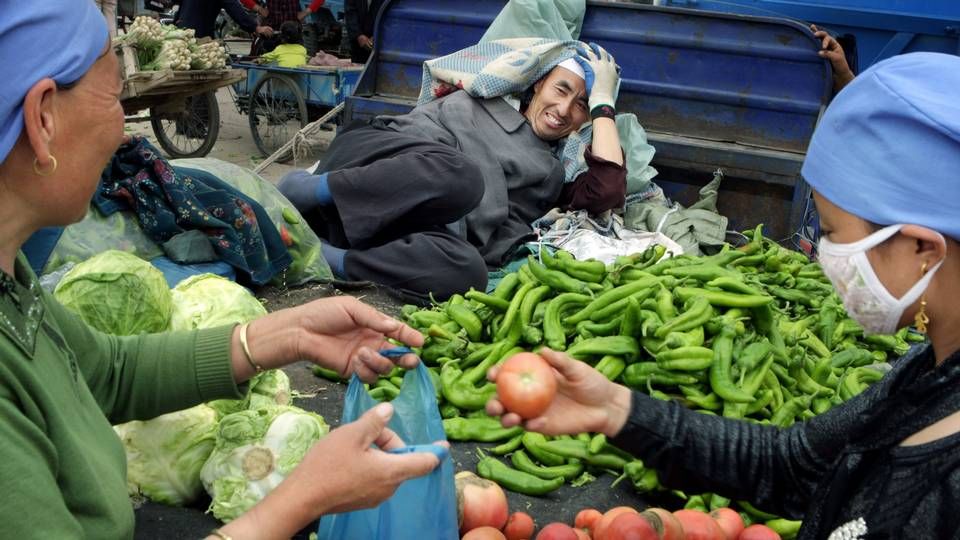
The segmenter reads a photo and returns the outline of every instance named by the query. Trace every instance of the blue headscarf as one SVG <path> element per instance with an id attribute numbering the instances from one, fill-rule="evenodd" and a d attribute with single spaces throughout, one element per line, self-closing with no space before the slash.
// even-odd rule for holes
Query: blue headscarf
<path id="1" fill-rule="evenodd" d="M 848 212 L 879 225 L 900 223 L 921 225 L 960 240 L 960 57 L 936 53 L 914 53 L 897 56 L 872 66 L 841 91 L 827 109 L 813 135 L 801 173 L 808 183 L 828 200 Z"/>
<path id="2" fill-rule="evenodd" d="M 88 71 L 105 49 L 109 37 L 105 19 L 93 0 L 36 0 L 26 1 L 0 0 L 0 64 L 4 72 L 0 80 L 0 164 L 4 161 L 19 137 L 24 126 L 22 109 L 25 95 L 36 83 L 45 78 L 51 78 L 59 85 L 75 83 Z"/>

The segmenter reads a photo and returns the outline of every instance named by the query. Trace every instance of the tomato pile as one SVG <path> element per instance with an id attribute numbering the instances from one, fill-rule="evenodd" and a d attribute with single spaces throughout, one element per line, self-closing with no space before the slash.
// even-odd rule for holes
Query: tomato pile
<path id="1" fill-rule="evenodd" d="M 783 537 L 775 529 L 761 523 L 747 526 L 739 513 L 727 507 L 719 508 L 709 513 L 685 508 L 672 513 L 664 508 L 649 508 L 641 512 L 629 506 L 619 506 L 602 513 L 595 509 L 584 509 L 578 513 L 572 526 L 564 523 L 556 522 L 545 525 L 537 531 L 533 519 L 525 512 L 516 512 L 510 515 L 505 525 L 499 528 L 489 523 L 475 527 L 461 526 L 462 540 L 778 540 Z M 793 527 L 781 528 L 785 534 L 792 535 L 796 532 Z M 501 509 L 498 505 L 495 515 L 506 514 L 506 503 Z M 472 504 L 482 504 L 479 500 Z"/>

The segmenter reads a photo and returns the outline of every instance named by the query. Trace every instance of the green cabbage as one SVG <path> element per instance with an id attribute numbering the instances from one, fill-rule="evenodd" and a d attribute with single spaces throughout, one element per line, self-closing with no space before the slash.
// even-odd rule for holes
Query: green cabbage
<path id="1" fill-rule="evenodd" d="M 146 261 L 123 251 L 109 250 L 78 264 L 67 273 L 56 287 L 54 295 L 58 301 L 98 330 L 115 335 L 130 335 L 160 332 L 168 329 L 172 309 L 170 289 L 162 273 Z"/>
<path id="2" fill-rule="evenodd" d="M 233 399 L 224 399 L 212 401 L 206 404 L 217 411 L 219 417 L 248 409 L 252 409 L 282 405 L 289 405 L 292 400 L 292 391 L 289 378 L 286 373 L 278 369 L 266 371 L 257 375 L 248 381 L 248 390 L 244 399 L 237 400 Z"/>
<path id="3" fill-rule="evenodd" d="M 267 313 L 263 306 L 248 289 L 223 277 L 208 273 L 193 276 L 183 280 L 172 290 L 173 308 L 171 319 L 171 330 L 188 330 L 221 326 L 248 322 Z"/>
<path id="4" fill-rule="evenodd" d="M 212 498 L 210 509 L 216 518 L 226 522 L 234 519 L 251 508 L 277 486 L 303 458 L 312 445 L 330 430 L 320 415 L 290 406 L 277 406 L 240 411 L 221 418 L 215 448 L 200 474 L 204 487 Z"/>
<path id="5" fill-rule="evenodd" d="M 159 503 L 176 506 L 188 504 L 196 500 L 202 493 L 203 486 L 200 480 L 200 471 L 215 447 L 217 428 L 217 413 L 203 404 L 189 409 L 163 415 L 147 421 L 134 421 L 114 427 L 123 442 L 127 458 L 127 475 L 128 489 L 131 495 L 141 494 Z"/>

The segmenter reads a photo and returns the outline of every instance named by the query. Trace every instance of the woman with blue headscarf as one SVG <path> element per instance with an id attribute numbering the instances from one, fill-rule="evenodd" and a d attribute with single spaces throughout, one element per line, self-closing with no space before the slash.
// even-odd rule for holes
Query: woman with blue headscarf
<path id="1" fill-rule="evenodd" d="M 124 450 L 110 424 L 149 418 L 214 399 L 243 397 L 238 387 L 257 372 L 308 359 L 346 375 L 354 373 L 369 381 L 395 366 L 380 353 L 389 337 L 411 345 L 423 344 L 420 333 L 353 299 L 323 300 L 271 314 L 245 325 L 182 333 L 117 338 L 94 331 L 43 291 L 19 249 L 41 227 L 67 225 L 84 218 L 102 170 L 122 140 L 124 116 L 118 97 L 122 89 L 117 58 L 109 44 L 107 26 L 95 3 L 88 0 L 45 0 L 41 2 L 0 1 L 0 64 L 5 70 L 0 82 L 0 491 L 5 495 L 0 514 L 4 538 L 132 538 L 135 517 L 127 494 Z M 383 452 L 403 445 L 386 426 L 393 409 L 387 403 L 320 439 L 280 486 L 246 514 L 212 534 L 211 538 L 287 538 L 324 513 L 373 506 L 388 497 L 404 479 L 429 473 L 439 463 L 436 455 L 420 452 L 401 455 Z M 397 362 L 411 368 L 417 360 L 408 354 Z"/>
<path id="2" fill-rule="evenodd" d="M 588 365 L 551 350 L 541 353 L 557 371 L 559 394 L 543 416 L 525 421 L 526 428 L 548 434 L 601 432 L 657 470 L 664 485 L 689 492 L 714 492 L 733 499 L 754 501 L 759 508 L 803 522 L 798 539 L 956 538 L 960 529 L 960 99 L 960 57 L 916 52 L 880 62 L 853 80 L 830 104 L 813 136 L 801 173 L 812 187 L 822 226 L 819 259 L 850 315 L 869 333 L 889 333 L 911 324 L 928 335 L 930 342 L 897 361 L 889 374 L 861 394 L 826 413 L 784 429 L 696 413 L 672 402 L 663 402 L 611 382 Z M 493 399 L 487 406 L 488 414 L 502 414 L 503 425 L 516 425 L 522 420 Z"/>

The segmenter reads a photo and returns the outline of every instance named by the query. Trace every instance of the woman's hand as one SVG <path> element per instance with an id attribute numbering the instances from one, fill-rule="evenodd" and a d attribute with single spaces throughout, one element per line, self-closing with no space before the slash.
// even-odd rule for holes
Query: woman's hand
<path id="1" fill-rule="evenodd" d="M 352 511 L 376 506 L 391 496 L 403 481 L 427 474 L 439 465 L 440 461 L 436 455 L 424 452 L 390 454 L 385 451 L 404 446 L 403 442 L 386 426 L 393 413 L 393 407 L 387 403 L 378 405 L 353 422 L 332 431 L 314 444 L 301 462 L 279 486 L 251 510 L 221 530 L 234 538 L 289 538 L 305 526 L 322 515 Z M 448 448 L 446 441 L 437 444 Z"/>
<path id="2" fill-rule="evenodd" d="M 628 389 L 612 382 L 590 366 L 559 352 L 544 348 L 538 353 L 554 368 L 558 386 L 557 394 L 547 410 L 542 416 L 524 421 L 515 413 L 506 412 L 502 404 L 494 398 L 486 404 L 486 412 L 492 416 L 501 416 L 501 423 L 507 427 L 523 424 L 526 429 L 550 435 L 573 434 L 588 432 L 601 432 L 609 436 L 615 436 L 625 423 L 629 413 L 631 396 Z M 499 367 L 493 367 L 488 374 L 488 379 L 495 381 Z"/>
<path id="3" fill-rule="evenodd" d="M 810 28 L 814 33 L 815 37 L 821 40 L 821 49 L 818 54 L 822 57 L 830 61 L 832 68 L 834 87 L 834 93 L 838 92 L 845 86 L 854 79 L 854 75 L 847 62 L 843 48 L 836 39 L 825 31 L 820 29 L 815 25 L 811 24 Z"/>
<path id="4" fill-rule="evenodd" d="M 395 346 L 386 339 L 391 338 L 411 346 L 423 345 L 424 338 L 419 332 L 397 320 L 386 315 L 352 297 L 342 296 L 317 300 L 304 305 L 276 312 L 256 320 L 248 326 L 248 343 L 252 359 L 265 369 L 276 368 L 301 360 L 307 360 L 336 371 L 345 378 L 354 373 L 365 381 L 372 382 L 394 368 L 394 361 L 380 355 L 377 351 Z M 234 367 L 238 380 L 244 380 L 243 375 L 253 375 L 247 362 L 239 345 L 239 336 L 234 336 Z M 409 354 L 397 359 L 396 364 L 406 368 L 414 368 L 418 362 L 416 356 Z"/>

